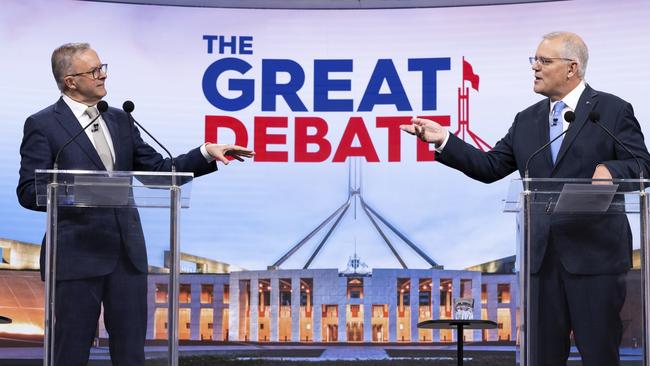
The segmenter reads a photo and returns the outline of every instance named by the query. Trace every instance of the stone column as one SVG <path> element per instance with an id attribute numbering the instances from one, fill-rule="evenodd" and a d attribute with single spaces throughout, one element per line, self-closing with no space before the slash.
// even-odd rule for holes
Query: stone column
<path id="1" fill-rule="evenodd" d="M 411 327 L 411 342 L 419 342 L 419 330 L 417 327 L 419 315 L 419 277 L 411 276 L 410 289 L 410 303 L 411 317 L 410 321 Z"/>
<path id="2" fill-rule="evenodd" d="M 225 335 L 222 331 L 223 323 L 226 319 L 223 319 L 223 313 L 224 283 L 214 282 L 213 285 L 213 302 L 212 306 L 213 310 L 213 333 L 212 331 L 213 340 L 218 340 L 220 341 L 225 340 Z"/>
<path id="3" fill-rule="evenodd" d="M 432 280 L 432 319 L 440 319 L 440 281 L 439 272 L 435 271 Z M 440 342 L 440 330 L 433 330 L 432 339 L 435 342 Z"/>
<path id="4" fill-rule="evenodd" d="M 291 298 L 291 342 L 300 342 L 300 294 L 301 290 L 300 283 L 300 272 L 296 271 L 291 277 L 291 285 L 292 289 Z"/>
<path id="5" fill-rule="evenodd" d="M 452 318 L 454 317 L 455 313 L 454 309 L 454 305 L 455 299 L 459 298 L 460 296 L 460 274 L 458 273 L 454 273 L 452 279 L 452 291 L 451 304 Z M 457 342 L 456 330 L 453 330 L 452 335 L 452 340 L 453 342 Z"/>
<path id="6" fill-rule="evenodd" d="M 519 294 L 518 281 L 517 276 L 513 276 L 510 285 L 510 307 L 511 329 L 511 340 L 516 340 L 518 336 L 517 329 L 517 318 L 518 314 L 517 313 L 519 301 Z"/>
<path id="7" fill-rule="evenodd" d="M 255 342 L 259 341 L 258 331 L 259 327 L 259 295 L 260 297 L 259 288 L 260 290 L 258 276 L 256 273 L 250 280 L 250 322 L 249 335 L 250 333 L 249 341 Z"/>
<path id="8" fill-rule="evenodd" d="M 312 280 L 313 285 L 312 290 L 313 291 L 312 295 L 313 301 L 312 316 L 313 342 L 322 342 L 322 307 L 323 303 L 322 299 L 324 295 L 324 289 L 320 287 L 321 285 L 317 276 L 314 276 Z"/>
<path id="9" fill-rule="evenodd" d="M 481 277 L 479 272 L 473 276 L 472 281 L 472 297 L 474 301 L 473 313 L 474 319 L 481 319 L 481 312 L 482 308 L 481 297 Z M 474 342 L 482 340 L 482 330 L 474 330 L 473 335 L 473 340 Z"/>
<path id="10" fill-rule="evenodd" d="M 347 277 L 338 277 L 337 280 L 337 289 L 339 292 L 337 297 L 338 299 L 337 303 L 338 307 L 338 342 L 347 342 Z"/>
<path id="11" fill-rule="evenodd" d="M 229 282 L 230 286 L 229 323 L 229 339 L 233 341 L 244 341 L 239 339 L 239 335 L 240 303 L 240 291 L 241 293 L 239 276 L 235 273 L 231 273 Z"/>
<path id="12" fill-rule="evenodd" d="M 201 290 L 202 290 L 200 281 L 193 276 L 186 276 L 189 280 L 190 284 L 190 339 L 193 340 L 200 340 L 200 325 L 201 301 L 200 303 L 201 295 Z"/>
<path id="13" fill-rule="evenodd" d="M 362 305 L 363 309 L 363 342 L 372 342 L 372 302 L 374 293 L 372 283 L 372 277 L 365 277 L 363 283 L 363 301 Z"/>
<path id="14" fill-rule="evenodd" d="M 487 290 L 487 309 L 488 319 L 497 322 L 497 311 L 498 307 L 497 288 L 497 283 L 488 283 Z M 498 329 L 489 329 L 488 332 L 488 341 L 498 341 Z"/>
<path id="15" fill-rule="evenodd" d="M 397 341 L 397 334 L 398 330 L 397 321 L 398 316 L 397 297 L 397 281 L 398 281 L 396 273 L 393 271 L 389 277 L 388 275 L 386 279 L 388 282 L 388 297 L 387 295 L 388 303 L 388 312 L 389 316 L 388 327 L 388 341 L 392 343 Z"/>
<path id="16" fill-rule="evenodd" d="M 271 272 L 271 277 L 270 281 L 271 285 L 270 302 L 270 342 L 278 342 L 279 332 L 279 304 L 280 284 L 278 276 L 277 271 Z"/>

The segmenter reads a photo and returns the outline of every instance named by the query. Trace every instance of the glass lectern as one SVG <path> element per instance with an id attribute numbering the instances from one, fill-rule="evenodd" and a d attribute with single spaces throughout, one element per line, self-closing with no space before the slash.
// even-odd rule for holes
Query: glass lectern
<path id="1" fill-rule="evenodd" d="M 650 275 L 648 263 L 650 263 L 648 247 L 648 194 L 644 191 L 650 180 L 629 179 L 621 180 L 559 179 L 546 178 L 542 179 L 514 179 L 511 183 L 504 211 L 517 213 L 519 289 L 519 326 L 517 363 L 522 366 L 532 366 L 530 337 L 535 331 L 535 325 L 531 320 L 531 289 L 530 284 L 531 268 L 539 267 L 541 258 L 535 258 L 539 251 L 540 240 L 544 239 L 551 227 L 561 220 L 569 225 L 584 222 L 588 220 L 603 220 L 606 224 L 610 220 L 627 219 L 632 229 L 634 247 L 640 248 L 641 258 L 641 284 L 642 292 L 640 302 L 642 311 L 637 320 L 643 323 L 640 336 L 643 340 L 642 353 L 638 355 L 643 365 L 650 366 L 648 334 L 649 325 L 648 320 L 650 299 L 649 281 Z M 577 232 L 576 239 L 581 235 Z"/>
<path id="2" fill-rule="evenodd" d="M 60 207 L 133 209 L 142 208 L 161 208 L 169 211 L 170 224 L 169 225 L 170 257 L 168 330 L 169 338 L 168 349 L 169 365 L 178 366 L 178 317 L 180 256 L 179 239 L 179 227 L 180 209 L 189 207 L 191 187 L 193 173 L 100 171 L 70 170 L 35 170 L 37 205 L 47 207 L 47 220 L 45 264 L 45 317 L 44 366 L 54 366 L 53 358 L 55 339 L 54 333 L 56 297 L 55 291 L 57 258 L 56 257 L 58 216 Z"/>

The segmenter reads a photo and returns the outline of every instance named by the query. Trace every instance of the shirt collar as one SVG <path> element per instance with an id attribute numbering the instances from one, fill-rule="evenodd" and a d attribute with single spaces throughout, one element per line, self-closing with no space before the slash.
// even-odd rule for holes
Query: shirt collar
<path id="1" fill-rule="evenodd" d="M 79 119 L 84 115 L 89 106 L 82 103 L 74 100 L 65 94 L 62 94 L 62 98 L 63 100 L 68 106 L 72 111 L 76 118 Z"/>
<path id="2" fill-rule="evenodd" d="M 569 109 L 575 111 L 579 101 L 579 99 L 586 87 L 584 80 L 583 80 L 570 92 L 563 98 L 561 99 Z M 558 101 L 550 101 L 550 111 L 552 111 L 554 106 Z"/>

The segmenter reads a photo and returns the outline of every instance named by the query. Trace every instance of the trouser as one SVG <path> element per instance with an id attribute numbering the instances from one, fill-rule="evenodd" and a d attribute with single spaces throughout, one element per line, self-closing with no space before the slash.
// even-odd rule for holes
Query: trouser
<path id="1" fill-rule="evenodd" d="M 109 348 L 113 366 L 144 366 L 144 347 L 147 323 L 147 275 L 136 270 L 126 255 L 121 255 L 112 273 L 104 276 L 82 279 L 57 281 L 55 312 L 56 317 L 54 350 L 55 354 L 55 366 L 87 366 L 90 348 L 96 332 L 102 303 L 104 307 L 104 321 L 109 337 Z"/>
<path id="2" fill-rule="evenodd" d="M 554 243 L 549 243 L 542 266 L 539 272 L 531 276 L 531 326 L 529 330 L 532 366 L 565 366 L 570 352 L 570 335 L 572 331 L 584 366 L 619 366 L 619 347 L 622 336 L 622 325 L 620 313 L 625 300 L 626 291 L 625 274 L 587 275 L 579 275 L 568 273 L 561 263 Z"/>

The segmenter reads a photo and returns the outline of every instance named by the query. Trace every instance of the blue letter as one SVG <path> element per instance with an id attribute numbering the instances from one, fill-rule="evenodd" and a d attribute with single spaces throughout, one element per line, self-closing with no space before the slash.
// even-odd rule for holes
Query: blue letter
<path id="1" fill-rule="evenodd" d="M 329 72 L 349 72 L 353 71 L 353 64 L 351 59 L 344 59 L 340 60 L 314 60 L 314 111 L 325 111 L 329 112 L 340 111 L 353 111 L 353 99 L 329 99 L 329 91 L 351 91 L 351 82 L 349 79 L 341 80 L 333 80 L 329 79 Z"/>
<path id="2" fill-rule="evenodd" d="M 235 54 L 237 53 L 236 44 L 236 39 L 235 35 L 230 37 L 230 42 L 226 41 L 226 40 L 225 36 L 221 36 L 219 40 L 219 52 L 220 54 L 224 54 L 225 50 L 225 48 L 230 48 L 230 52 L 231 54 Z"/>
<path id="3" fill-rule="evenodd" d="M 213 52 L 213 41 L 215 41 L 219 39 L 219 36 L 207 35 L 203 35 L 203 39 L 207 41 L 207 52 L 208 54 L 212 54 Z"/>
<path id="4" fill-rule="evenodd" d="M 245 108 L 253 102 L 254 98 L 254 80 L 250 79 L 230 79 L 228 85 L 228 89 L 232 91 L 240 91 L 243 93 L 238 97 L 230 99 L 225 97 L 220 94 L 216 86 L 217 81 L 220 75 L 226 71 L 237 71 L 243 75 L 253 67 L 245 61 L 235 58 L 223 58 L 212 63 L 206 70 L 203 77 L 202 84 L 203 92 L 207 100 L 216 108 L 227 111 L 237 111 Z"/>
<path id="5" fill-rule="evenodd" d="M 276 96 L 282 96 L 285 100 L 292 111 L 307 111 L 307 109 L 298 96 L 297 93 L 304 83 L 305 75 L 303 70 L 299 64 L 293 60 L 281 59 L 264 59 L 262 62 L 262 111 L 276 111 Z M 276 76 L 278 72 L 285 72 L 289 74 L 289 82 L 285 84 L 280 84 L 276 83 Z"/>
<path id="6" fill-rule="evenodd" d="M 253 55 L 252 46 L 253 37 L 251 36 L 240 36 L 239 39 L 239 52 L 240 54 Z"/>
<path id="7" fill-rule="evenodd" d="M 437 110 L 437 70 L 450 70 L 450 58 L 446 58 L 435 58 L 413 59 L 409 59 L 408 65 L 409 67 L 409 71 L 422 71 L 422 110 Z"/>
<path id="8" fill-rule="evenodd" d="M 408 111 L 412 110 L 409 101 L 392 60 L 388 59 L 379 59 L 374 69 L 367 87 L 359 106 L 358 111 L 372 111 L 375 105 L 380 104 L 394 104 L 399 111 Z M 379 94 L 384 79 L 391 93 L 387 94 Z"/>

